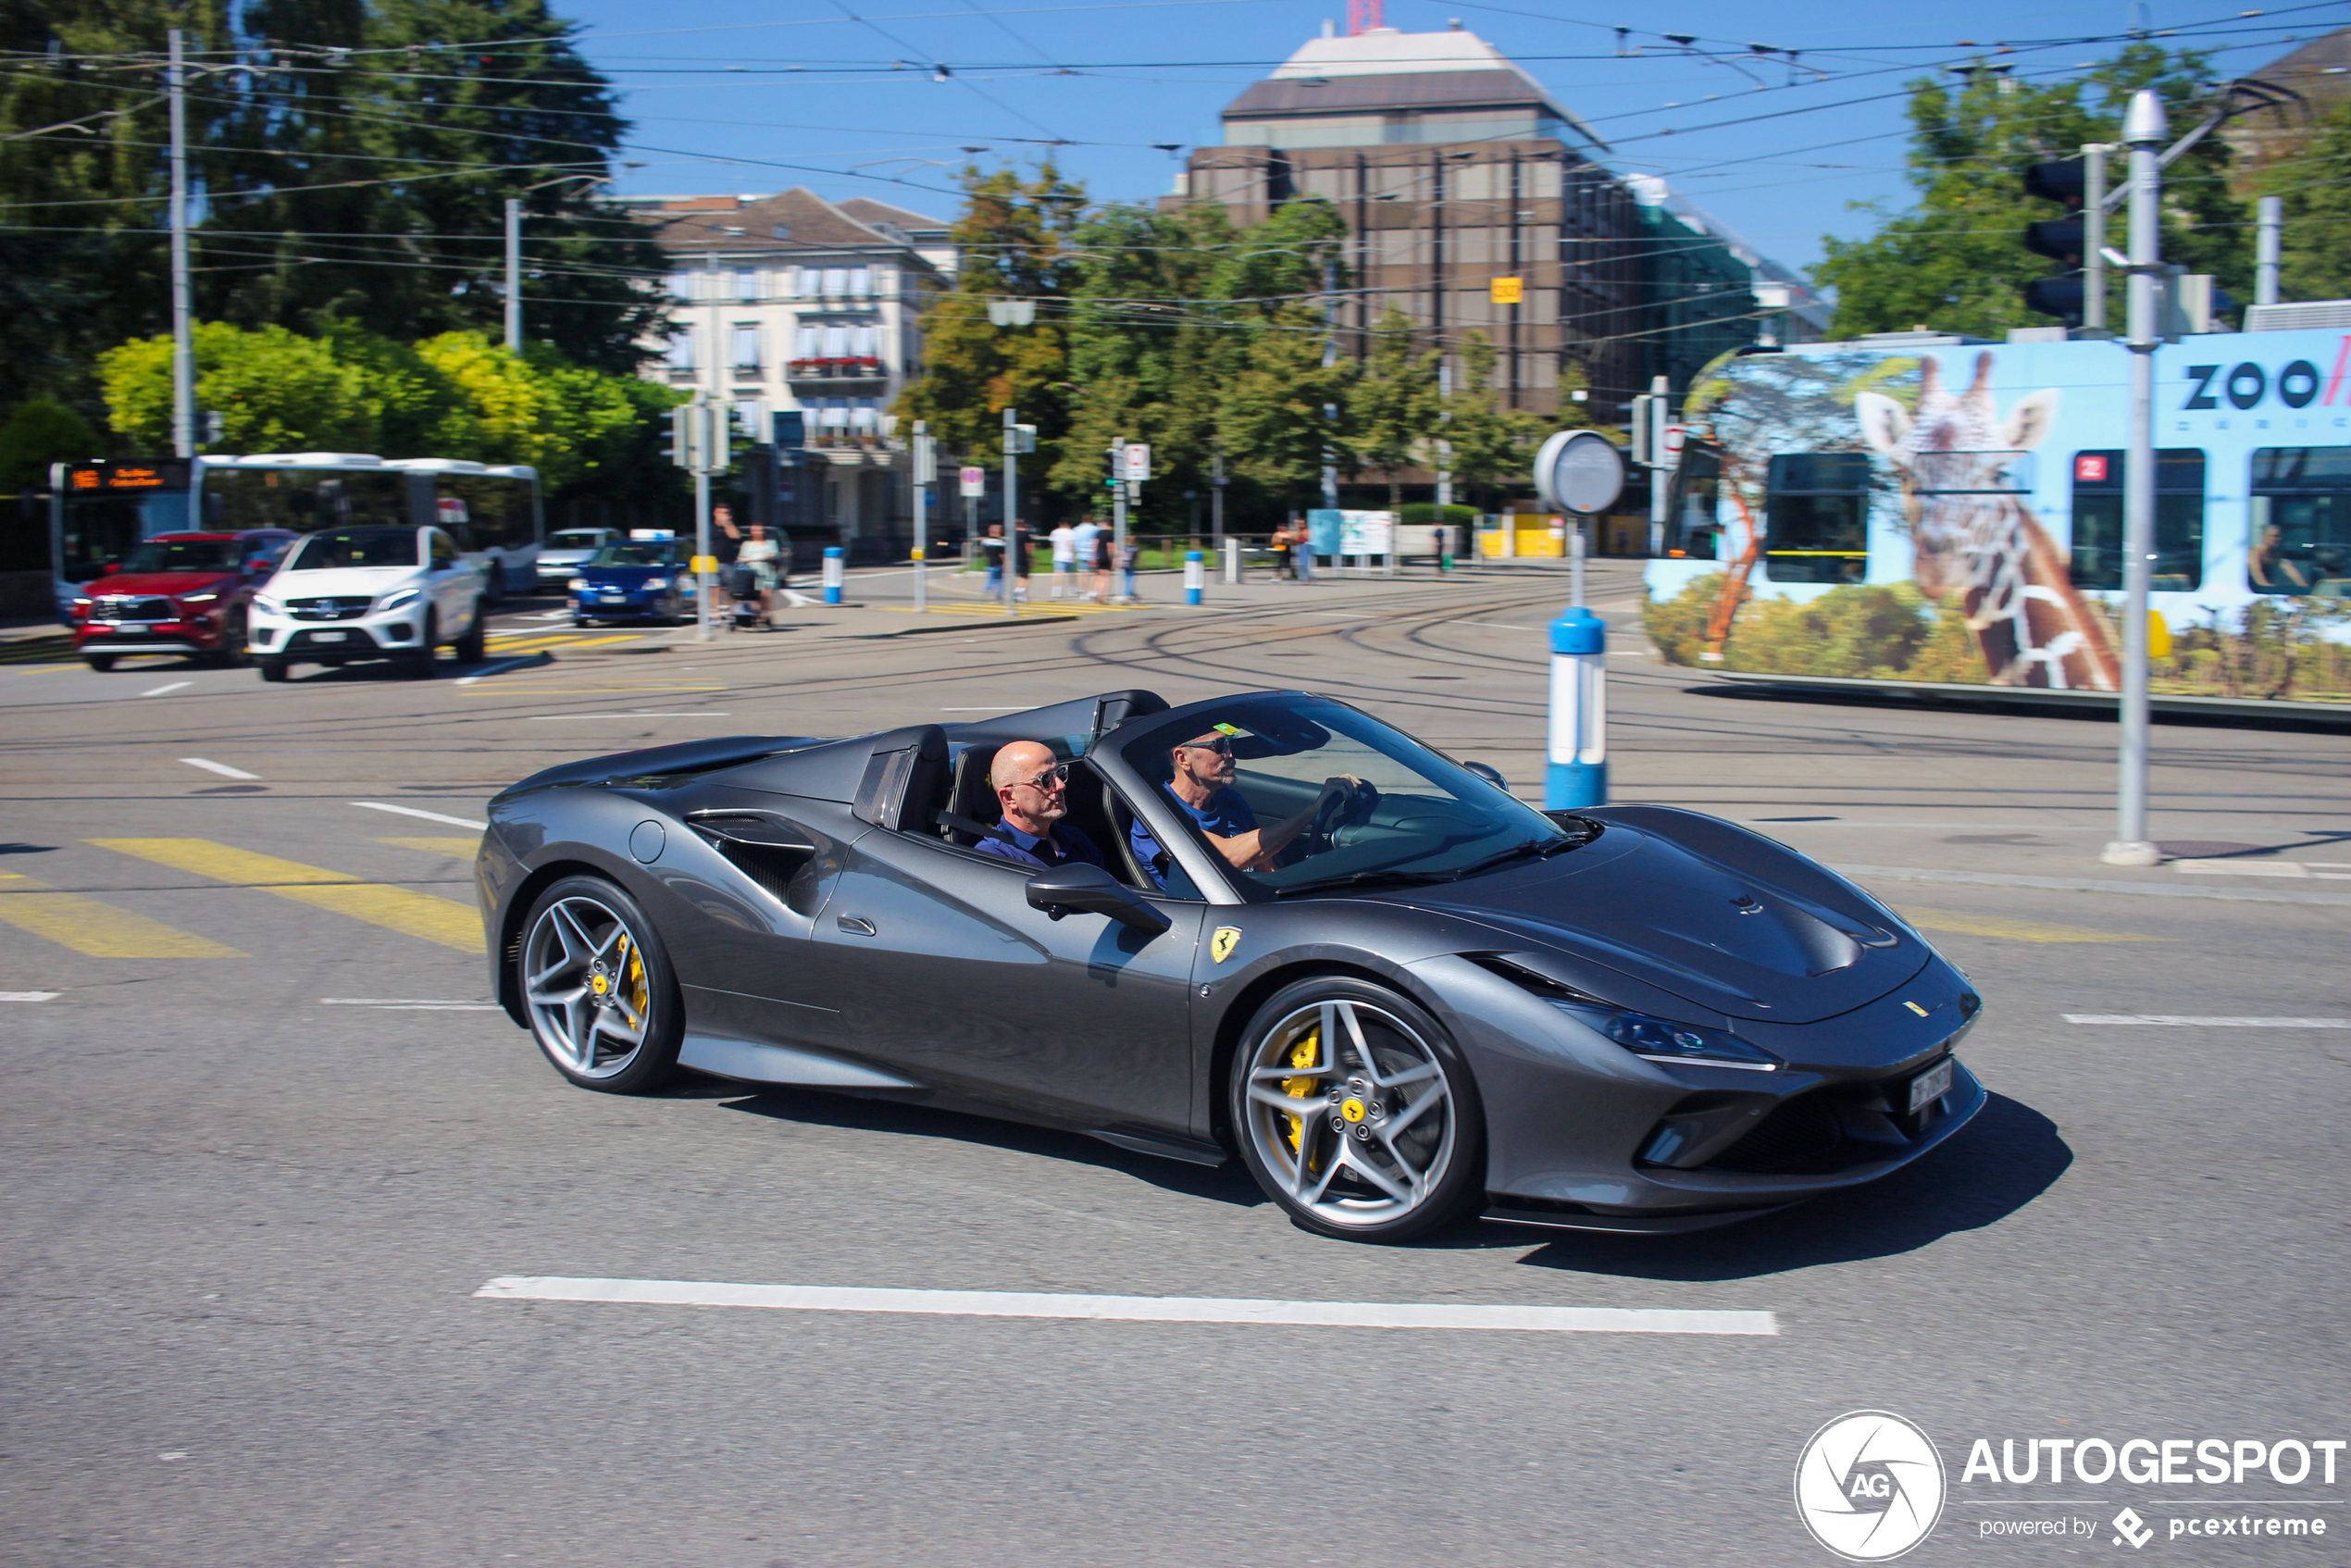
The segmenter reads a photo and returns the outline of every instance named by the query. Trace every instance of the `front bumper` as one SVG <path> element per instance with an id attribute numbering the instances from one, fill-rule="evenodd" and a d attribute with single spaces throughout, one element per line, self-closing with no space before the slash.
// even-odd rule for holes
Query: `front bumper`
<path id="1" fill-rule="evenodd" d="M 201 654 L 218 652 L 225 641 L 221 628 L 207 622 L 184 620 L 176 622 L 77 623 L 74 633 L 75 653 L 123 656 L 141 654 Z"/>
<path id="2" fill-rule="evenodd" d="M 578 617 L 592 619 L 618 619 L 664 616 L 669 613 L 669 590 L 654 591 L 631 591 L 617 598 L 609 597 L 599 591 L 576 592 L 572 597 L 573 614 Z"/>
<path id="3" fill-rule="evenodd" d="M 295 659 L 370 659 L 416 651 L 419 645 L 422 611 L 412 605 L 376 617 L 335 622 L 297 621 L 287 617 L 254 616 L 248 632 L 250 651 L 255 657 Z"/>

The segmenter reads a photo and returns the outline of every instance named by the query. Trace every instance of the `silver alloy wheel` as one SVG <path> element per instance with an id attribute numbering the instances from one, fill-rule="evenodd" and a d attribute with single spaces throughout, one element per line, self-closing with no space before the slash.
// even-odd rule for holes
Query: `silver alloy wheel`
<path id="1" fill-rule="evenodd" d="M 646 969 L 639 940 L 621 915 L 598 899 L 574 894 L 542 910 L 523 948 L 524 993 L 534 1034 L 547 1053 L 576 1076 L 591 1079 L 610 1078 L 628 1068 L 644 1046 L 653 1019 L 653 979 Z"/>
<path id="2" fill-rule="evenodd" d="M 1423 1208 L 1450 1169 L 1458 1139 L 1449 1085 L 1434 1049 L 1411 1024 L 1385 1009 L 1364 1002 L 1330 1000 L 1308 1003 L 1285 1016 L 1261 1038 L 1248 1066 L 1245 1129 L 1259 1160 L 1294 1202 L 1332 1226 L 1357 1228 L 1391 1224 Z"/>

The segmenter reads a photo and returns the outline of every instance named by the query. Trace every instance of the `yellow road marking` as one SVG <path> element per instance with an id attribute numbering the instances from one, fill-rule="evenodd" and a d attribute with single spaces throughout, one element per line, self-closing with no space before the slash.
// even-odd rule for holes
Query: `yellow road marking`
<path id="1" fill-rule="evenodd" d="M 267 892 L 471 952 L 483 951 L 479 915 L 471 904 L 404 888 L 367 883 L 347 874 L 199 839 L 92 839 L 84 841 L 182 871 Z"/>
<path id="2" fill-rule="evenodd" d="M 375 839 L 375 842 L 432 853 L 471 859 L 479 849 L 479 840 L 476 838 L 448 837 L 392 837 Z"/>
<path id="3" fill-rule="evenodd" d="M 2082 943 L 2171 940 L 2174 939 L 2138 934 L 2054 925 L 1964 912 L 1909 906 L 1896 906 L 1896 912 L 1912 924 L 1922 928 L 2041 943 Z"/>
<path id="4" fill-rule="evenodd" d="M 19 874 L 0 874 L 0 920 L 89 956 L 113 958 L 244 957 L 243 952 L 93 899 L 49 890 L 46 884 Z"/>

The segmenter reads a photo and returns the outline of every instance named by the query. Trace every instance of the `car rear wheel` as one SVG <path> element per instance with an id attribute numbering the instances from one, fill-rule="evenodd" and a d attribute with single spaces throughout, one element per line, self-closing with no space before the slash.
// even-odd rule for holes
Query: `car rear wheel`
<path id="1" fill-rule="evenodd" d="M 100 673 L 107 673 L 112 671 L 116 664 L 115 655 L 99 654 L 86 655 L 86 662 L 93 671 Z"/>
<path id="2" fill-rule="evenodd" d="M 1338 1238 L 1391 1242 L 1416 1238 L 1457 1219 L 1477 1201 L 1482 1192 L 1483 1117 L 1474 1083 L 1451 1042 L 1428 1013 L 1387 988 L 1342 977 L 1321 977 L 1286 987 L 1258 1010 L 1234 1056 L 1228 1110 L 1244 1161 L 1262 1188 L 1303 1228 Z"/>
<path id="3" fill-rule="evenodd" d="M 248 628 L 245 617 L 241 614 L 232 614 L 224 628 L 222 644 L 209 655 L 209 662 L 222 667 L 234 667 L 246 662 L 248 655 Z"/>
<path id="4" fill-rule="evenodd" d="M 609 1093 L 642 1093 L 661 1086 L 674 1075 L 682 1029 L 682 1004 L 665 952 L 642 910 L 616 885 L 599 877 L 577 876 L 555 882 L 533 904 L 516 956 L 516 980 L 535 1039 L 554 1067 L 576 1085 Z"/>

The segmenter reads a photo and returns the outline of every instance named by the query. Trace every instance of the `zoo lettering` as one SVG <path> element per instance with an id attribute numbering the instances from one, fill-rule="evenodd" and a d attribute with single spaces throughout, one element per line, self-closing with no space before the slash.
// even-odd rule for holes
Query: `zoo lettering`
<path id="1" fill-rule="evenodd" d="M 2332 374 L 2324 382 L 2324 396 L 2320 395 L 2321 375 L 2309 360 L 2294 360 L 2276 371 L 2274 378 L 2260 366 L 2247 361 L 2225 368 L 2215 364 L 2185 367 L 2193 387 L 2181 406 L 2183 410 L 2216 410 L 2224 397 L 2228 405 L 2241 411 L 2255 409 L 2272 390 L 2286 407 L 2299 409 L 2316 403 L 2322 406 L 2335 404 L 2346 386 L 2346 370 L 2351 370 L 2351 337 L 2345 338 Z M 2351 394 L 2341 399 L 2351 405 Z"/>

